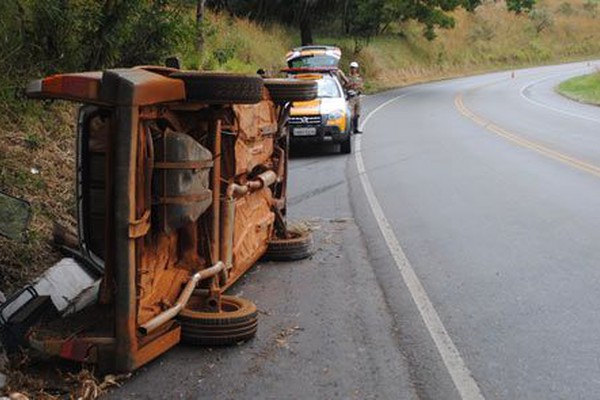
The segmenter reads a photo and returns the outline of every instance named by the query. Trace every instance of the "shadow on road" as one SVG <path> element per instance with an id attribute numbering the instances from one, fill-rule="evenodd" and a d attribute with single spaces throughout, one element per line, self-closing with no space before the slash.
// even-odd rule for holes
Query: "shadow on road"
<path id="1" fill-rule="evenodd" d="M 298 159 L 318 157 L 343 156 L 340 152 L 340 144 L 305 144 L 303 145 L 298 145 L 290 146 L 290 154 L 289 152 L 290 159 Z"/>

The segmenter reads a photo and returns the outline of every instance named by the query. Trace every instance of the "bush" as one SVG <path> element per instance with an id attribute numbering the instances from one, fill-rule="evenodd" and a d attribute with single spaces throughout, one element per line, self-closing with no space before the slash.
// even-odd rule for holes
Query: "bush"
<path id="1" fill-rule="evenodd" d="M 597 0 L 586 0 L 584 4 L 583 3 L 583 8 L 585 12 L 595 17 L 598 15 L 598 7 L 599 1 Z"/>
<path id="2" fill-rule="evenodd" d="M 72 107 L 63 103 L 25 101 L 22 90 L 28 80 L 54 73 L 127 66 L 138 64 L 162 63 L 163 59 L 189 45 L 189 53 L 193 52 L 196 30 L 194 17 L 184 0 L 2 0 L 0 6 L 0 118 L 0 190 L 29 200 L 33 205 L 33 214 L 30 226 L 28 243 L 13 242 L 0 238 L 0 287 L 9 294 L 62 256 L 49 244 L 54 220 L 66 226 L 74 225 L 76 204 L 74 193 L 74 172 L 75 166 L 73 128 L 74 119 Z"/>
<path id="3" fill-rule="evenodd" d="M 576 13 L 570 2 L 564 2 L 559 5 L 558 10 L 559 13 L 566 16 L 570 16 Z"/>
<path id="4" fill-rule="evenodd" d="M 52 0 L 38 1 L 31 0 L 19 2 L 0 2 L 0 64 L 4 71 L 9 70 L 11 75 L 31 74 L 32 69 L 44 74 L 161 62 L 164 57 L 172 53 L 182 42 L 193 40 L 194 31 L 188 28 L 193 22 L 178 1 L 158 0 L 150 2 L 145 0 L 115 0 L 102 2 L 94 0 Z"/>
<path id="5" fill-rule="evenodd" d="M 484 20 L 474 25 L 469 33 L 469 40 L 473 42 L 479 40 L 487 42 L 492 41 L 496 35 L 494 28 L 489 22 Z"/>
<path id="6" fill-rule="evenodd" d="M 19 118 L 27 108 L 21 95 L 25 82 L 33 78 L 60 72 L 70 72 L 159 63 L 187 43 L 194 42 L 196 33 L 194 20 L 183 0 L 108 0 L 104 1 L 90 0 L 24 0 L 20 1 L 0 1 L 0 100 L 0 115 L 12 114 L 12 118 Z"/>
<path id="7" fill-rule="evenodd" d="M 553 14 L 546 8 L 533 9 L 529 14 L 529 18 L 532 22 L 535 29 L 536 33 L 540 33 L 544 30 L 552 26 L 554 22 Z"/>

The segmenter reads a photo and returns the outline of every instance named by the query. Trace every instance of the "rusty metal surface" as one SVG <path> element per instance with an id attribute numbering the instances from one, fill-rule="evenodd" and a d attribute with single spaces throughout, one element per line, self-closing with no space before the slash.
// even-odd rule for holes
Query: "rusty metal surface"
<path id="1" fill-rule="evenodd" d="M 223 217 L 222 221 L 221 238 L 221 255 L 226 267 L 226 272 L 223 277 L 226 281 L 228 279 L 229 271 L 233 266 L 233 247 L 234 239 L 235 217 L 235 199 L 231 196 L 227 196 L 222 202 L 222 213 Z M 228 187 L 228 193 L 230 190 Z"/>
<path id="2" fill-rule="evenodd" d="M 263 101 L 254 105 L 234 105 L 232 108 L 235 115 L 235 119 L 234 128 L 236 133 L 237 139 L 235 143 L 235 175 L 238 176 L 244 173 L 250 172 L 256 166 L 267 163 L 271 158 L 273 153 L 274 143 L 272 135 L 277 131 L 277 115 L 272 102 L 268 101 Z"/>
<path id="3" fill-rule="evenodd" d="M 233 210 L 221 213 L 219 207 L 210 207 L 208 215 L 197 222 L 197 230 L 202 232 L 201 225 L 208 220 L 212 226 L 210 233 L 210 253 L 204 253 L 196 246 L 186 249 L 181 246 L 182 242 L 188 241 L 189 232 L 181 230 L 168 235 L 152 233 L 145 238 L 139 266 L 137 287 L 138 295 L 138 311 L 137 320 L 138 326 L 150 326 L 153 330 L 174 316 L 177 312 L 172 313 L 183 288 L 195 271 L 205 268 L 208 260 L 227 260 L 231 270 L 227 282 L 220 286 L 218 280 L 213 279 L 210 292 L 212 296 L 219 296 L 221 292 L 235 282 L 264 253 L 273 228 L 274 215 L 271 210 L 271 191 L 265 187 L 277 181 L 279 176 L 274 172 L 269 170 L 257 176 L 255 180 L 247 182 L 247 191 L 233 204 Z M 256 106 L 244 106 L 242 112 L 248 112 L 255 120 L 254 126 L 246 125 L 243 132 L 237 132 L 236 144 L 246 141 L 252 145 L 264 145 L 265 141 L 272 143 L 272 138 L 264 135 L 265 129 L 270 132 L 270 122 L 276 115 L 274 111 L 269 109 L 270 101 Z M 214 164 L 212 174 L 213 201 L 218 200 L 217 204 L 221 204 L 221 180 L 223 176 L 220 167 L 228 160 L 221 160 L 222 145 L 220 141 L 221 123 L 218 119 L 203 125 L 209 132 L 212 143 Z M 255 163 L 261 160 L 270 164 L 274 149 L 270 146 L 264 154 L 251 154 Z M 177 112 L 170 112 L 170 120 L 180 117 Z M 190 122 L 181 119 L 179 123 L 184 127 Z M 220 115 L 227 115 L 226 109 Z M 245 171 L 240 178 L 244 179 Z M 222 235 L 230 236 L 229 240 Z M 256 116 L 262 114 L 262 119 Z"/>
<path id="4" fill-rule="evenodd" d="M 138 115 L 139 107 L 121 107 L 117 110 L 119 117 L 116 128 L 116 134 L 119 138 L 118 145 L 113 147 L 114 165 L 113 188 L 115 196 L 114 203 L 114 213 L 110 219 L 112 230 L 109 240 L 112 244 L 112 257 L 106 260 L 107 264 L 112 264 L 116 289 L 114 294 L 116 346 L 115 353 L 115 370 L 127 370 L 131 364 L 132 354 L 137 350 L 136 329 L 136 264 L 135 241 L 140 239 L 129 239 L 129 224 L 142 216 L 142 212 L 136 213 L 136 162 L 138 154 L 138 130 L 139 124 Z"/>
<path id="5" fill-rule="evenodd" d="M 197 272 L 189 279 L 174 305 L 168 309 L 159 314 L 149 321 L 140 326 L 139 330 L 141 334 L 145 335 L 155 330 L 168 321 L 174 318 L 187 304 L 193 292 L 200 281 L 213 277 L 225 269 L 225 264 L 221 262 L 217 262 L 215 265 L 198 272 Z"/>
<path id="6" fill-rule="evenodd" d="M 100 84 L 102 77 L 102 72 L 86 72 L 84 73 L 64 74 L 51 76 L 44 79 L 32 81 L 28 85 L 26 89 L 27 96 L 31 98 L 55 98 L 92 103 L 99 103 Z"/>
<path id="7" fill-rule="evenodd" d="M 261 137 L 252 141 L 236 140 L 235 145 L 235 172 L 236 176 L 249 172 L 257 166 L 267 163 L 271 158 L 274 145 L 274 141 L 272 137 Z"/>
<path id="8" fill-rule="evenodd" d="M 176 345 L 180 342 L 181 330 L 179 326 L 175 323 L 172 323 L 168 329 L 146 343 L 142 342 L 139 349 L 132 353 L 127 366 L 127 370 L 132 370 L 136 369 L 152 360 Z"/>
<path id="9" fill-rule="evenodd" d="M 30 98 L 51 98 L 62 99 L 93 104 L 116 105 L 134 105 L 139 106 L 174 101 L 185 101 L 185 89 L 183 81 L 170 78 L 160 73 L 164 71 L 152 71 L 148 68 L 135 68 L 133 69 L 117 69 L 100 72 L 90 72 L 54 75 L 40 80 L 33 81 L 27 86 L 26 93 Z"/>
<path id="10" fill-rule="evenodd" d="M 196 221 L 211 205 L 211 192 L 209 188 L 209 182 L 210 168 L 213 164 L 213 157 L 211 152 L 187 134 L 174 131 L 168 128 L 161 131 L 156 125 L 152 131 L 152 135 L 157 137 L 153 139 L 153 150 L 154 158 L 151 185 L 151 190 L 155 214 L 158 218 L 160 229 L 166 233 L 179 229 L 187 223 Z M 145 187 L 143 180 L 139 187 Z M 144 182 L 148 183 L 149 177 Z"/>
<path id="11" fill-rule="evenodd" d="M 222 120 L 217 120 L 212 122 L 211 125 L 210 130 L 213 135 L 213 157 L 215 161 L 215 164 L 212 171 L 212 187 L 213 199 L 211 217 L 212 222 L 211 241 L 211 259 L 213 264 L 220 260 L 219 254 L 220 252 L 219 246 L 220 236 L 220 203 L 221 187 L 222 147 Z"/>
<path id="12" fill-rule="evenodd" d="M 128 70 L 112 70 L 99 74 L 55 78 L 53 96 L 67 98 L 74 93 L 60 86 L 66 82 L 74 82 L 80 85 L 98 84 L 96 91 L 79 98 L 91 103 L 103 102 L 112 105 L 114 117 L 106 121 L 95 121 L 89 147 L 103 156 L 96 168 L 105 172 L 105 200 L 101 205 L 106 217 L 97 228 L 103 232 L 106 269 L 101 291 L 102 315 L 97 321 L 105 321 L 102 333 L 90 336 L 89 327 L 84 327 L 74 336 L 61 331 L 54 337 L 33 337 L 33 343 L 51 353 L 80 361 L 102 363 L 111 370 L 132 370 L 147 362 L 176 344 L 180 337 L 180 329 L 172 320 L 185 304 L 199 280 L 211 279 L 204 287 L 209 298 L 217 302 L 216 310 L 220 310 L 220 296 L 262 256 L 272 235 L 275 219 L 273 194 L 270 187 L 285 184 L 285 149 L 280 142 L 279 111 L 269 99 L 253 105 L 226 105 L 217 109 L 184 102 L 183 81 L 170 79 L 166 69 L 137 68 Z M 203 192 L 155 195 L 158 183 L 165 180 L 167 173 L 182 171 L 201 171 L 206 179 Z M 178 153 L 170 157 L 159 157 L 159 145 L 169 132 L 177 132 L 199 148 L 211 149 L 209 157 L 191 158 Z M 211 204 L 188 220 L 169 229 L 161 229 L 160 214 L 169 206 L 207 200 Z"/>
<path id="13" fill-rule="evenodd" d="M 230 286 L 259 259 L 266 250 L 268 241 L 271 236 L 275 217 L 271 209 L 271 201 L 272 197 L 270 189 L 265 188 L 236 200 L 235 209 L 235 221 L 233 249 L 233 267 L 230 273 L 230 278 L 226 287 Z"/>
<path id="14" fill-rule="evenodd" d="M 149 105 L 167 102 L 184 101 L 186 97 L 183 81 L 166 77 L 162 75 L 142 69 L 116 69 L 103 72 L 99 96 L 102 101 L 106 103 L 119 105 L 138 106 Z"/>

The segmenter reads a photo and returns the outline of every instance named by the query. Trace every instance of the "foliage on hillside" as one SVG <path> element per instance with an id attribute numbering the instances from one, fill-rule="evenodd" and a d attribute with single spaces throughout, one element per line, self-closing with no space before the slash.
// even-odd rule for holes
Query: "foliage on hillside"
<path id="1" fill-rule="evenodd" d="M 459 8 L 474 12 L 485 0 L 416 0 L 412 1 L 396 0 L 297 0 L 292 2 L 285 0 L 208 0 L 208 5 L 215 9 L 261 22 L 278 21 L 287 25 L 297 26 L 300 30 L 301 41 L 303 45 L 314 44 L 313 29 L 326 24 L 329 31 L 352 37 L 357 41 L 366 40 L 382 32 L 391 24 L 415 21 L 423 27 L 423 35 L 430 41 L 436 37 L 436 28 L 453 28 L 456 21 L 451 12 Z M 537 0 L 507 0 L 506 6 L 508 10 L 517 14 L 530 11 Z"/>
<path id="2" fill-rule="evenodd" d="M 39 2 L 34 0 L 0 1 L 0 116 L 0 190 L 31 200 L 35 210 L 29 244 L 15 244 L 0 238 L 0 290 L 10 292 L 56 260 L 59 255 L 53 252 L 49 240 L 54 220 L 70 226 L 74 221 L 74 108 L 68 104 L 24 101 L 21 91 L 26 81 L 50 73 L 161 62 L 166 55 L 179 55 L 187 68 L 253 73 L 259 68 L 276 71 L 283 66 L 285 53 L 292 47 L 300 44 L 297 26 L 285 26 L 275 22 L 258 24 L 225 12 L 207 14 L 200 27 L 205 39 L 204 52 L 196 53 L 195 0 L 165 0 L 150 2 L 143 0 L 50 0 Z M 600 18 L 597 0 L 540 0 L 531 13 L 512 14 L 502 2 L 486 1 L 472 13 L 462 10 L 449 13 L 456 21 L 454 29 L 436 29 L 437 39 L 432 42 L 423 37 L 423 25 L 413 21 L 394 22 L 384 27 L 368 42 L 339 34 L 339 28 L 324 23 L 315 27 L 315 43 L 340 45 L 344 53 L 343 66 L 353 58 L 360 62 L 370 90 L 481 71 L 600 56 Z M 115 8 L 99 7 L 108 4 Z"/>
<path id="3" fill-rule="evenodd" d="M 194 21 L 188 17 L 188 9 L 169 1 L 123 0 L 44 0 L 0 1 L 0 123 L 0 190 L 30 200 L 34 210 L 27 243 L 13 242 L 0 238 L 0 290 L 8 293 L 37 275 L 60 257 L 52 248 L 49 240 L 54 222 L 73 227 L 76 206 L 74 196 L 74 164 L 75 140 L 73 132 L 75 117 L 72 107 L 66 104 L 28 101 L 23 98 L 23 88 L 28 80 L 55 73 L 137 64 L 157 63 L 192 40 L 196 33 Z"/>
<path id="4" fill-rule="evenodd" d="M 453 14 L 457 21 L 455 28 L 438 35 L 436 41 L 430 42 L 421 37 L 419 26 L 409 23 L 396 28 L 396 32 L 376 38 L 357 55 L 372 88 L 379 89 L 427 80 L 498 69 L 507 69 L 536 64 L 542 64 L 600 56 L 600 32 L 597 28 L 600 21 L 596 2 L 576 1 L 545 0 L 537 3 L 535 12 L 517 15 L 507 12 L 502 4 L 488 1 L 473 13 L 458 11 Z M 353 42 L 347 40 L 338 42 L 348 50 L 353 50 Z"/>
<path id="5" fill-rule="evenodd" d="M 353 59 L 360 62 L 370 90 L 377 90 L 427 80 L 461 75 L 477 72 L 593 57 L 600 55 L 600 30 L 596 29 L 600 21 L 600 12 L 597 0 L 539 0 L 533 12 L 514 14 L 504 2 L 485 1 L 473 13 L 462 10 L 455 11 L 449 14 L 456 22 L 453 29 L 437 29 L 437 40 L 430 41 L 423 37 L 423 25 L 415 21 L 391 24 L 368 42 L 357 42 L 353 37 L 336 34 L 338 28 L 325 25 L 316 33 L 315 42 L 321 44 L 331 44 L 341 46 L 344 55 L 343 66 Z M 247 72 L 253 72 L 259 67 L 275 70 L 282 66 L 284 53 L 292 46 L 300 44 L 297 30 L 276 24 L 255 25 L 244 19 L 232 18 L 227 12 L 209 16 L 208 23 L 214 33 L 215 40 L 208 40 L 204 59 L 212 62 L 194 63 L 188 65 Z M 246 37 L 250 35 L 260 39 L 236 41 L 236 37 Z M 226 63 L 213 62 L 221 57 Z M 243 56 L 237 52 L 243 47 Z"/>

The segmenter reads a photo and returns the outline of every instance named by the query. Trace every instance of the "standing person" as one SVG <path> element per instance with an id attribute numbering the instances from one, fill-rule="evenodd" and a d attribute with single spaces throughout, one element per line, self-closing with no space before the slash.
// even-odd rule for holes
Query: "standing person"
<path id="1" fill-rule="evenodd" d="M 350 72 L 347 77 L 348 81 L 346 85 L 352 116 L 352 123 L 355 135 L 362 133 L 359 128 L 359 120 L 361 111 L 360 102 L 360 95 L 363 89 L 364 83 L 359 71 L 359 65 L 356 61 L 350 62 Z"/>

